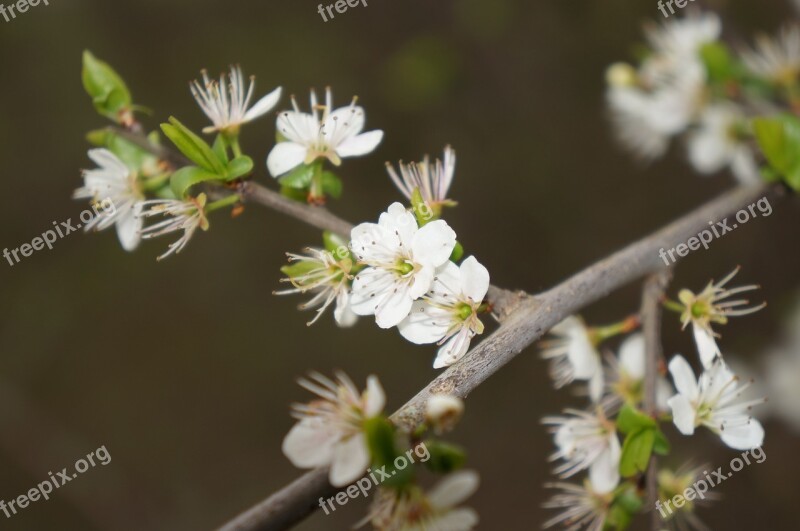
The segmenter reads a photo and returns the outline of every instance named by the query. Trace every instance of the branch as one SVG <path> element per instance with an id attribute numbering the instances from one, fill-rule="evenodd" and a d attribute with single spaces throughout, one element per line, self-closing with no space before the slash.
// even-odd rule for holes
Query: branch
<path id="1" fill-rule="evenodd" d="M 426 402 L 433 393 L 445 392 L 464 398 L 473 390 L 559 322 L 624 285 L 655 271 L 663 270 L 666 266 L 659 256 L 659 249 L 671 249 L 708 227 L 708 222 L 721 220 L 764 196 L 777 197 L 783 189 L 778 186 L 757 185 L 749 187 L 740 187 L 726 193 L 675 222 L 578 273 L 552 289 L 536 296 L 520 293 L 500 292 L 504 304 L 498 315 L 502 322 L 497 330 L 474 348 L 460 361 L 443 372 L 392 416 L 392 421 L 402 428 L 413 429 L 422 421 Z M 336 490 L 327 483 L 327 469 L 321 468 L 307 473 L 260 503 L 221 527 L 219 531 L 274 531 L 287 529 L 299 522 L 315 510 L 320 497 L 328 497 Z"/>
<path id="2" fill-rule="evenodd" d="M 670 267 L 652 275 L 646 281 L 643 289 L 641 315 L 645 340 L 646 363 L 644 385 L 644 408 L 653 417 L 657 416 L 657 402 L 656 395 L 659 364 L 662 357 L 661 331 L 662 309 L 662 302 L 665 291 L 672 277 L 672 271 Z M 650 460 L 646 476 L 646 506 L 648 511 L 652 511 L 651 522 L 651 531 L 658 531 L 663 528 L 663 523 L 655 507 L 658 496 L 657 469 L 657 459 L 654 453 Z"/>

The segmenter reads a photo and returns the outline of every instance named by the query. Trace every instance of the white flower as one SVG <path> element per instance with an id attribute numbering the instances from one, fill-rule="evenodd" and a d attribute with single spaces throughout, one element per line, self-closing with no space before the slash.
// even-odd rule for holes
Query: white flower
<path id="1" fill-rule="evenodd" d="M 646 352 L 644 334 L 638 333 L 630 336 L 620 346 L 618 358 L 610 357 L 609 362 L 612 373 L 609 386 L 614 398 L 607 403 L 608 407 L 625 402 L 635 404 L 641 403 L 644 398 L 644 385 L 646 366 Z M 673 395 L 673 390 L 667 380 L 659 374 L 656 381 L 656 406 L 659 411 L 668 411 L 667 400 Z"/>
<path id="2" fill-rule="evenodd" d="M 543 358 L 551 360 L 550 373 L 556 388 L 560 388 L 576 380 L 584 380 L 589 382 L 589 394 L 593 401 L 598 402 L 603 394 L 604 378 L 601 359 L 585 325 L 579 317 L 571 316 L 552 328 L 550 332 L 559 338 L 541 343 L 544 348 L 541 354 Z"/>
<path id="3" fill-rule="evenodd" d="M 764 438 L 764 431 L 760 423 L 748 414 L 752 406 L 762 403 L 763 399 L 735 403 L 743 391 L 749 387 L 749 382 L 740 386 L 737 377 L 732 373 L 721 359 L 716 360 L 710 369 L 704 370 L 698 381 L 688 363 L 681 355 L 673 357 L 669 367 L 678 393 L 668 401 L 673 413 L 673 421 L 679 431 L 685 435 L 692 435 L 698 426 L 705 426 L 720 436 L 723 442 L 733 449 L 746 450 L 761 446 Z"/>
<path id="4" fill-rule="evenodd" d="M 330 87 L 326 91 L 326 101 L 324 105 L 318 105 L 315 91 L 311 90 L 311 113 L 301 113 L 296 101 L 292 96 L 293 111 L 284 111 L 279 114 L 276 126 L 278 131 L 286 140 L 277 144 L 268 156 L 267 165 L 271 174 L 276 178 L 303 163 L 308 164 L 319 158 L 327 158 L 333 165 L 340 166 L 342 158 L 361 156 L 370 153 L 376 148 L 383 138 L 383 131 L 378 130 L 362 133 L 365 122 L 364 109 L 356 104 L 358 98 L 354 98 L 350 106 L 334 110 Z"/>
<path id="5" fill-rule="evenodd" d="M 601 409 L 597 414 L 576 410 L 566 410 L 567 416 L 545 417 L 543 423 L 552 426 L 551 432 L 555 434 L 555 443 L 558 449 L 550 458 L 551 462 L 560 459 L 566 461 L 553 470 L 563 478 L 568 478 L 583 470 L 589 469 L 589 477 L 596 491 L 605 493 L 613 490 L 619 484 L 619 463 L 621 455 L 621 449 L 614 424 L 607 419 Z"/>
<path id="6" fill-rule="evenodd" d="M 702 113 L 697 129 L 689 137 L 689 159 L 695 169 L 704 174 L 715 173 L 729 166 L 739 181 L 745 184 L 754 184 L 761 181 L 760 173 L 753 149 L 741 138 L 747 123 L 746 119 L 738 108 L 731 104 L 717 104 L 707 107 Z"/>
<path id="7" fill-rule="evenodd" d="M 770 352 L 767 359 L 766 377 L 770 391 L 770 401 L 771 411 L 785 423 L 800 434 L 800 384 L 800 346 L 795 345 Z"/>
<path id="8" fill-rule="evenodd" d="M 287 253 L 290 262 L 296 262 L 285 271 L 290 276 L 280 281 L 285 282 L 291 282 L 294 288 L 275 292 L 276 295 L 282 295 L 298 293 L 315 292 L 314 298 L 299 307 L 302 310 L 316 307 L 316 316 L 306 324 L 310 325 L 315 323 L 328 307 L 335 301 L 334 317 L 339 327 L 348 327 L 355 324 L 357 317 L 350 308 L 350 274 L 353 264 L 349 258 L 337 259 L 330 251 L 308 248 L 305 255 Z M 294 275 L 294 270 L 299 273 Z"/>
<path id="9" fill-rule="evenodd" d="M 721 357 L 721 353 L 715 339 L 716 335 L 712 328 L 712 323 L 724 325 L 728 323 L 728 317 L 743 316 L 756 312 L 766 307 L 766 302 L 754 307 L 744 308 L 750 302 L 746 300 L 724 300 L 734 295 L 759 289 L 758 285 L 750 285 L 728 289 L 724 287 L 739 271 L 738 267 L 716 285 L 712 280 L 701 293 L 696 295 L 688 289 L 681 290 L 678 297 L 684 308 L 681 318 L 684 330 L 691 323 L 693 327 L 693 333 L 703 367 L 707 369 L 711 367 L 717 357 Z"/>
<path id="10" fill-rule="evenodd" d="M 430 207 L 452 202 L 446 197 L 454 176 L 456 161 L 455 151 L 448 145 L 444 151 L 444 162 L 438 159 L 432 165 L 427 154 L 422 162 L 409 164 L 399 163 L 399 175 L 390 163 L 386 163 L 387 170 L 393 182 L 405 197 L 410 201 L 415 189 L 419 189 L 422 198 Z"/>
<path id="11" fill-rule="evenodd" d="M 351 233 L 351 251 L 356 255 L 357 260 L 369 266 L 356 275 L 353 284 L 351 306 L 356 315 L 375 315 L 377 324 L 382 328 L 390 328 L 399 324 L 410 312 L 414 301 L 430 290 L 438 268 L 448 262 L 456 243 L 456 234 L 443 219 L 434 221 L 419 229 L 414 216 L 399 203 L 394 203 L 380 217 L 378 224 L 364 223 L 354 228 Z"/>
<path id="12" fill-rule="evenodd" d="M 157 237 L 174 232 L 183 231 L 183 235 L 175 242 L 170 244 L 167 252 L 158 257 L 159 261 L 174 253 L 178 254 L 186 245 L 198 227 L 205 231 L 210 227 L 204 208 L 207 200 L 206 194 L 201 194 L 197 197 L 183 200 L 167 199 L 150 200 L 140 203 L 141 212 L 139 216 L 146 218 L 157 216 L 163 216 L 167 218 L 141 230 L 142 237 L 146 239 Z"/>
<path id="13" fill-rule="evenodd" d="M 545 487 L 558 489 L 562 491 L 555 495 L 547 502 L 543 504 L 544 508 L 561 510 L 562 512 L 544 523 L 542 527 L 547 528 L 559 525 L 568 531 L 602 531 L 613 500 L 613 495 L 609 493 L 599 492 L 593 487 L 591 481 L 587 479 L 582 485 L 578 485 L 564 482 L 546 484 Z"/>
<path id="14" fill-rule="evenodd" d="M 426 494 L 419 487 L 400 492 L 393 489 L 383 489 L 367 518 L 378 531 L 471 531 L 479 522 L 478 514 L 472 508 L 456 507 L 466 500 L 478 489 L 479 477 L 475 471 L 463 470 L 448 475 Z"/>
<path id="15" fill-rule="evenodd" d="M 294 465 L 300 468 L 313 468 L 331 465 L 329 479 L 332 485 L 338 487 L 345 486 L 362 476 L 369 466 L 370 456 L 363 428 L 364 421 L 380 414 L 385 404 L 385 394 L 376 376 L 368 376 L 367 389 L 360 395 L 352 381 L 344 373 L 337 373 L 337 380 L 333 381 L 318 373 L 312 373 L 309 380 L 300 379 L 300 385 L 320 398 L 306 405 L 295 404 L 293 416 L 299 420 L 285 438 L 282 445 L 283 452 Z"/>
<path id="16" fill-rule="evenodd" d="M 410 314 L 397 326 L 403 337 L 416 344 L 425 344 L 437 342 L 441 346 L 434 364 L 434 368 L 441 368 L 454 364 L 468 351 L 472 337 L 483 333 L 485 327 L 478 316 L 479 309 L 488 290 L 490 279 L 488 271 L 474 257 L 470 256 L 462 262 L 460 267 L 449 261 L 437 272 L 429 292 L 413 303 Z"/>
<path id="17" fill-rule="evenodd" d="M 755 50 L 746 49 L 741 52 L 742 59 L 746 66 L 754 73 L 775 82 L 786 84 L 794 82 L 800 72 L 800 26 L 788 26 L 783 28 L 778 38 L 774 39 L 767 36 L 762 36 L 757 39 Z"/>
<path id="18" fill-rule="evenodd" d="M 721 21 L 716 14 L 709 12 L 704 13 L 697 10 L 691 10 L 686 17 L 672 19 L 660 26 L 652 24 L 645 27 L 646 36 L 650 44 L 659 56 L 676 60 L 688 57 L 698 57 L 701 48 L 706 44 L 716 41 L 720 38 L 722 29 Z"/>
<path id="19" fill-rule="evenodd" d="M 434 428 L 437 433 L 441 433 L 452 430 L 460 419 L 464 411 L 464 403 L 462 399 L 452 395 L 439 393 L 432 395 L 426 404 L 425 415 L 426 422 Z"/>
<path id="20" fill-rule="evenodd" d="M 137 206 L 144 198 L 137 185 L 136 173 L 131 171 L 117 156 L 107 149 L 91 149 L 87 155 L 100 167 L 83 171 L 84 186 L 75 190 L 73 197 L 77 199 L 90 199 L 97 203 L 111 202 L 114 208 L 104 208 L 98 211 L 98 215 L 85 225 L 85 230 L 103 230 L 115 224 L 117 235 L 122 246 L 127 251 L 133 251 L 139 245 L 142 222 L 135 214 Z"/>
<path id="21" fill-rule="evenodd" d="M 249 85 L 245 93 L 245 83 L 241 68 L 237 66 L 231 66 L 227 81 L 225 74 L 221 75 L 219 81 L 210 80 L 206 71 L 202 70 L 203 84 L 196 80 L 189 84 L 192 94 L 203 111 L 214 124 L 204 128 L 203 133 L 224 132 L 236 133 L 240 126 L 261 117 L 275 107 L 281 95 L 281 87 L 277 88 L 261 99 L 248 109 L 255 88 L 255 78 L 251 76 Z"/>

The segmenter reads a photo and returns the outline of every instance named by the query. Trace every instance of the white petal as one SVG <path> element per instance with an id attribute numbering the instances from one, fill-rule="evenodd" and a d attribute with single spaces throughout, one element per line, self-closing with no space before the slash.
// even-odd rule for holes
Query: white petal
<path id="1" fill-rule="evenodd" d="M 396 326 L 406 318 L 410 313 L 413 301 L 409 295 L 407 286 L 397 286 L 396 291 L 393 291 L 380 302 L 380 306 L 376 311 L 376 322 L 379 327 L 386 329 Z"/>
<path id="2" fill-rule="evenodd" d="M 337 297 L 336 306 L 334 312 L 334 317 L 336 322 L 339 327 L 346 328 L 353 326 L 357 322 L 358 317 L 352 310 L 350 306 L 350 294 L 346 289 L 341 291 Z"/>
<path id="3" fill-rule="evenodd" d="M 702 364 L 705 369 L 710 368 L 717 357 L 721 357 L 721 353 L 717 344 L 712 334 L 706 329 L 700 326 L 693 324 L 693 333 L 695 341 Z"/>
<path id="4" fill-rule="evenodd" d="M 418 229 L 416 218 L 400 202 L 395 202 L 379 217 L 379 225 L 385 230 L 387 235 L 384 240 L 395 238 L 399 238 L 399 243 L 402 244 L 395 247 L 396 243 L 392 242 L 392 249 L 399 249 L 404 247 L 407 251 L 412 244 L 414 235 L 417 233 Z"/>
<path id="5" fill-rule="evenodd" d="M 367 380 L 367 388 L 365 392 L 365 402 L 364 413 L 367 418 L 373 417 L 381 413 L 385 405 L 386 400 L 385 393 L 377 377 L 373 375 L 370 375 Z"/>
<path id="6" fill-rule="evenodd" d="M 645 342 L 643 334 L 639 333 L 631 336 L 622 343 L 619 353 L 619 363 L 627 375 L 635 379 L 644 379 L 646 358 L 645 353 Z"/>
<path id="7" fill-rule="evenodd" d="M 722 441 L 731 448 L 739 450 L 748 450 L 762 446 L 765 434 L 762 426 L 756 419 L 751 419 L 748 424 L 732 428 L 728 426 L 720 432 Z"/>
<path id="8" fill-rule="evenodd" d="M 609 440 L 609 447 L 601 453 L 589 468 L 589 477 L 595 491 L 599 493 L 607 493 L 612 491 L 618 484 L 620 479 L 619 468 L 621 449 L 616 434 L 612 434 Z"/>
<path id="9" fill-rule="evenodd" d="M 480 482 L 478 473 L 471 470 L 464 470 L 450 474 L 443 479 L 429 492 L 428 498 L 429 502 L 435 507 L 440 510 L 454 507 L 467 500 L 470 496 L 476 492 Z"/>
<path id="10" fill-rule="evenodd" d="M 312 115 L 295 111 L 281 111 L 275 124 L 278 132 L 290 141 L 298 144 L 309 145 L 318 141 L 320 124 L 314 118 Z"/>
<path id="11" fill-rule="evenodd" d="M 89 150 L 88 155 L 98 166 L 105 170 L 110 171 L 122 178 L 126 177 L 130 171 L 127 167 L 114 153 L 107 149 L 103 148 Z"/>
<path id="12" fill-rule="evenodd" d="M 383 131 L 377 130 L 355 136 L 348 139 L 343 142 L 336 147 L 336 152 L 341 158 L 360 156 L 365 155 L 373 151 L 380 143 L 383 137 Z"/>
<path id="13" fill-rule="evenodd" d="M 412 300 L 417 300 L 428 292 L 433 284 L 436 271 L 434 267 L 427 265 L 423 265 L 423 267 L 413 275 L 413 280 L 411 285 L 409 286 L 408 295 Z"/>
<path id="14" fill-rule="evenodd" d="M 603 393 L 604 385 L 604 376 L 602 366 L 598 366 L 597 370 L 596 370 L 594 375 L 590 378 L 589 383 L 589 395 L 591 399 L 594 403 L 598 403 L 602 397 Z"/>
<path id="15" fill-rule="evenodd" d="M 490 278 L 488 270 L 473 257 L 475 256 L 470 256 L 463 261 L 460 268 L 461 292 L 468 297 L 477 303 L 482 301 L 488 291 L 490 282 Z"/>
<path id="16" fill-rule="evenodd" d="M 374 315 L 375 310 L 379 303 L 381 298 L 385 295 L 385 290 L 392 289 L 396 276 L 394 273 L 378 268 L 368 268 L 357 274 L 353 282 L 350 302 L 350 306 L 354 313 L 361 316 Z"/>
<path id="17" fill-rule="evenodd" d="M 431 526 L 426 529 L 438 531 L 471 531 L 478 524 L 479 520 L 477 512 L 470 508 L 457 508 L 446 513 L 435 517 L 432 523 L 426 522 L 424 523 Z M 416 531 L 416 527 L 412 529 Z"/>
<path id="18" fill-rule="evenodd" d="M 123 249 L 130 252 L 136 249 L 141 239 L 141 231 L 143 224 L 143 218 L 135 216 L 134 208 L 130 208 L 124 212 L 120 212 L 119 216 L 116 222 L 116 229 L 118 237 Z"/>
<path id="19" fill-rule="evenodd" d="M 446 335 L 451 323 L 450 314 L 435 307 L 428 304 L 426 301 L 414 301 L 410 314 L 397 326 L 402 336 L 409 341 L 416 344 L 427 344 L 434 343 L 442 339 Z"/>
<path id="20" fill-rule="evenodd" d="M 348 485 L 359 478 L 364 475 L 370 463 L 370 455 L 367 446 L 364 434 L 359 432 L 336 445 L 330 471 L 329 478 L 331 485 L 338 487 L 343 487 Z"/>
<path id="21" fill-rule="evenodd" d="M 698 396 L 699 392 L 696 378 L 694 373 L 687 361 L 681 355 L 677 355 L 669 362 L 669 370 L 672 375 L 675 386 L 677 390 L 680 394 L 685 396 L 690 400 L 695 400 Z"/>
<path id="22" fill-rule="evenodd" d="M 267 159 L 267 166 L 270 173 L 273 177 L 277 177 L 291 170 L 304 162 L 307 154 L 307 149 L 302 145 L 292 142 L 280 142 L 274 146 Z"/>
<path id="23" fill-rule="evenodd" d="M 339 431 L 320 421 L 308 419 L 296 423 L 284 439 L 282 445 L 283 452 L 293 465 L 302 468 L 313 468 L 330 464 L 334 451 L 334 446 L 339 440 L 341 435 Z"/>
<path id="24" fill-rule="evenodd" d="M 426 225 L 417 231 L 412 242 L 412 248 L 414 261 L 418 263 L 438 267 L 445 263 L 451 255 L 456 243 L 456 234 L 444 220 L 436 220 Z"/>
<path id="25" fill-rule="evenodd" d="M 695 432 L 696 413 L 694 408 L 687 397 L 681 394 L 678 394 L 669 399 L 667 403 L 672 410 L 673 417 L 673 421 L 678 430 L 685 435 L 691 435 Z"/>
<path id="26" fill-rule="evenodd" d="M 330 112 L 327 118 L 323 124 L 324 137 L 328 144 L 335 147 L 343 143 L 347 140 L 359 134 L 363 130 L 365 122 L 365 116 L 364 109 L 359 106 L 348 106 L 339 108 Z"/>
<path id="27" fill-rule="evenodd" d="M 282 87 L 278 87 L 270 93 L 263 97 L 256 103 L 245 113 L 244 120 L 246 123 L 262 116 L 275 107 L 281 96 Z"/>
<path id="28" fill-rule="evenodd" d="M 437 369 L 452 365 L 461 359 L 468 351 L 471 341 L 469 329 L 465 327 L 448 340 L 439 350 L 435 361 L 433 367 Z"/>

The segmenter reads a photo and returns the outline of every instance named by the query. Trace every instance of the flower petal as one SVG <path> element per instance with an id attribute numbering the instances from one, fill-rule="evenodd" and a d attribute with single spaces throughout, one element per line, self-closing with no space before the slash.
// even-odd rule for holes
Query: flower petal
<path id="1" fill-rule="evenodd" d="M 341 158 L 361 156 L 372 152 L 379 145 L 383 138 L 383 131 L 377 130 L 351 137 L 344 141 L 336 147 L 336 152 Z"/>
<path id="2" fill-rule="evenodd" d="M 430 305 L 424 301 L 414 301 L 410 314 L 397 326 L 402 336 L 409 341 L 416 344 L 427 344 L 434 343 L 442 339 L 446 334 L 450 325 L 450 313 Z"/>
<path id="3" fill-rule="evenodd" d="M 367 418 L 373 417 L 381 413 L 385 405 L 386 400 L 385 393 L 377 377 L 373 375 L 370 375 L 367 380 L 367 387 L 364 393 L 365 397 L 364 414 Z"/>
<path id="4" fill-rule="evenodd" d="M 343 487 L 348 485 L 362 476 L 366 471 L 369 466 L 370 456 L 367 446 L 364 433 L 359 432 L 336 445 L 329 475 L 330 484 L 336 487 Z"/>
<path id="5" fill-rule="evenodd" d="M 621 452 L 619 441 L 616 434 L 612 434 L 609 439 L 609 447 L 602 452 L 592 464 L 589 469 L 589 477 L 594 490 L 599 493 L 607 493 L 612 491 L 619 483 L 620 478 L 619 467 Z"/>
<path id="6" fill-rule="evenodd" d="M 619 362 L 621 367 L 629 377 L 639 380 L 645 377 L 645 343 L 643 334 L 639 333 L 631 336 L 622 343 L 619 353 Z"/>
<path id="7" fill-rule="evenodd" d="M 267 159 L 267 166 L 270 173 L 273 177 L 277 177 L 291 170 L 304 162 L 307 151 L 306 147 L 297 143 L 291 142 L 280 142 L 274 146 Z"/>
<path id="8" fill-rule="evenodd" d="M 120 212 L 116 222 L 116 229 L 119 240 L 123 249 L 129 252 L 136 249 L 141 239 L 141 231 L 143 224 L 143 218 L 136 216 L 133 207 L 128 209 L 124 212 Z"/>
<path id="9" fill-rule="evenodd" d="M 686 360 L 681 355 L 675 355 L 669 364 L 669 370 L 672 375 L 675 386 L 678 392 L 689 400 L 693 400 L 697 399 L 699 392 L 696 378 L 692 369 Z"/>
<path id="10" fill-rule="evenodd" d="M 722 441 L 731 448 L 739 450 L 748 450 L 762 446 L 765 434 L 762 425 L 756 419 L 752 419 L 746 424 L 734 427 L 727 427 L 720 432 Z"/>
<path id="11" fill-rule="evenodd" d="M 334 446 L 339 440 L 341 436 L 340 432 L 329 425 L 316 419 L 305 419 L 296 423 L 284 439 L 282 445 L 282 451 L 294 466 L 301 468 L 313 468 L 330 464 L 334 451 Z"/>
<path id="12" fill-rule="evenodd" d="M 694 408 L 687 397 L 682 394 L 678 394 L 666 401 L 672 410 L 674 424 L 683 435 L 691 435 L 695 432 L 696 413 Z"/>
<path id="13" fill-rule="evenodd" d="M 434 267 L 438 267 L 445 263 L 451 255 L 456 243 L 456 234 L 444 220 L 436 220 L 426 225 L 417 231 L 412 241 L 412 246 L 413 258 L 416 263 L 429 265 Z"/>
<path id="14" fill-rule="evenodd" d="M 245 114 L 244 119 L 245 122 L 249 122 L 262 116 L 268 112 L 276 106 L 281 96 L 282 88 L 278 87 L 255 103 Z"/>
<path id="15" fill-rule="evenodd" d="M 480 303 L 487 294 L 490 282 L 490 276 L 488 270 L 476 260 L 474 256 L 470 256 L 462 262 L 460 269 L 461 292 L 475 302 Z"/>
<path id="16" fill-rule="evenodd" d="M 437 369 L 446 367 L 452 365 L 461 359 L 468 351 L 471 341 L 471 336 L 468 328 L 464 327 L 444 344 L 439 350 L 435 361 L 433 367 Z"/>
<path id="17" fill-rule="evenodd" d="M 480 482 L 479 476 L 477 472 L 470 470 L 464 470 L 450 474 L 447 476 L 431 489 L 428 495 L 428 501 L 436 508 L 442 510 L 454 507 L 465 501 L 476 492 Z"/>
<path id="18" fill-rule="evenodd" d="M 710 368 L 713 364 L 714 360 L 719 356 L 721 359 L 721 353 L 717 344 L 712 334 L 704 327 L 693 324 L 693 333 L 695 341 L 702 364 L 705 369 Z"/>

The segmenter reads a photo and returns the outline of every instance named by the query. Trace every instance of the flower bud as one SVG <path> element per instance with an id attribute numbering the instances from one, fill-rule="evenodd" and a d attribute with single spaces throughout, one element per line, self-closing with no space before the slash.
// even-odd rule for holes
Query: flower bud
<path id="1" fill-rule="evenodd" d="M 427 423 L 438 433 L 452 430 L 461 418 L 464 410 L 464 402 L 459 398 L 451 395 L 443 394 L 438 394 L 431 397 L 427 403 L 425 414 Z"/>

